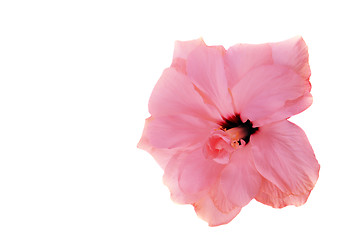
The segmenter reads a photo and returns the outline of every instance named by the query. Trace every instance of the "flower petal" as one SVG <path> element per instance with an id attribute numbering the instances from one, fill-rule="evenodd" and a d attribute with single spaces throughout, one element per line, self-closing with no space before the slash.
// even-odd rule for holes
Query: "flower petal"
<path id="1" fill-rule="evenodd" d="M 238 206 L 231 202 L 229 200 L 225 194 L 220 186 L 220 179 L 218 179 L 212 187 L 209 193 L 214 205 L 215 205 L 218 210 L 223 213 L 228 213 L 235 209 L 236 208 L 238 208 Z"/>
<path id="2" fill-rule="evenodd" d="M 228 72 L 229 86 L 231 88 L 239 82 L 243 76 L 251 70 L 259 66 L 267 64 L 273 64 L 272 54 L 272 50 L 269 44 L 238 44 L 229 48 L 226 53 L 225 58 L 225 63 L 228 68 Z"/>
<path id="3" fill-rule="evenodd" d="M 254 158 L 255 165 L 260 174 L 276 186 L 283 192 L 287 194 L 298 195 L 305 194 L 312 190 L 318 178 L 319 170 L 319 166 L 311 146 L 303 130 L 296 125 L 286 120 L 274 123 L 265 125 L 259 128 L 258 132 L 252 135 L 250 141 Z"/>
<path id="4" fill-rule="evenodd" d="M 259 190 L 262 180 L 261 176 L 256 169 L 254 165 L 253 160 L 252 152 L 249 145 L 241 148 L 232 154 L 230 162 L 224 169 L 221 174 L 220 181 L 220 187 L 224 193 L 227 198 L 233 203 L 239 207 L 242 207 L 246 205 L 255 197 Z"/>
<path id="5" fill-rule="evenodd" d="M 170 116 L 154 117 L 148 122 L 147 126 L 146 137 L 148 140 L 150 145 L 156 148 L 165 148 L 169 149 L 174 148 L 186 148 L 191 147 L 197 145 L 202 145 L 206 141 L 209 136 L 211 130 L 217 127 L 217 124 L 212 122 L 188 115 L 183 114 L 176 116 Z"/>
<path id="6" fill-rule="evenodd" d="M 309 191 L 299 195 L 295 195 L 281 191 L 281 190 L 269 181 L 264 178 L 263 177 L 263 182 L 259 191 L 255 198 L 258 201 L 264 204 L 271 206 L 275 208 L 282 208 L 287 206 L 290 205 L 300 206 L 304 204 L 307 200 L 311 191 Z"/>
<path id="7" fill-rule="evenodd" d="M 196 212 L 199 217 L 207 222 L 208 222 L 209 226 L 216 226 L 229 223 L 234 217 L 238 215 L 241 209 L 240 207 L 235 208 L 229 212 L 228 213 L 224 213 L 218 210 L 216 206 L 214 204 L 211 198 L 207 195 L 199 201 L 194 204 L 193 205 Z"/>
<path id="8" fill-rule="evenodd" d="M 165 70 L 154 88 L 149 101 L 149 111 L 154 117 L 184 114 L 194 116 L 205 119 L 216 121 L 215 119 L 221 119 L 215 108 L 210 105 L 204 103 L 203 99 L 198 93 L 189 79 L 183 74 L 178 72 L 173 68 L 169 68 Z"/>
<path id="9" fill-rule="evenodd" d="M 203 190 L 209 189 L 214 184 L 220 173 L 223 167 L 224 166 L 213 161 L 210 161 L 204 158 L 202 151 L 200 148 L 190 153 L 183 161 L 183 163 L 180 167 L 179 185 L 183 192 L 191 194 L 199 192 Z"/>
<path id="10" fill-rule="evenodd" d="M 217 179 L 220 172 L 223 167 L 219 164 L 204 159 L 201 148 L 197 148 L 189 152 L 184 152 L 171 159 L 165 169 L 164 177 L 163 178 L 165 185 L 167 185 L 171 193 L 171 197 L 175 202 L 184 204 L 193 203 L 197 201 L 210 191 L 209 190 Z"/>
<path id="11" fill-rule="evenodd" d="M 190 193 L 185 194 L 181 189 L 179 185 L 179 177 L 181 173 L 181 169 L 184 164 L 186 164 L 186 157 L 184 162 L 183 160 L 187 153 L 181 153 L 176 156 L 172 158 L 166 166 L 165 170 L 164 171 L 163 180 L 164 184 L 168 187 L 171 195 L 171 199 L 175 202 L 181 204 L 191 204 L 197 201 L 203 197 L 204 196 L 204 192 L 200 192 L 189 194 Z"/>
<path id="12" fill-rule="evenodd" d="M 225 74 L 224 59 L 225 49 L 221 46 L 204 46 L 202 45 L 193 50 L 189 55 L 187 61 L 187 73 L 191 80 L 198 88 L 201 91 L 217 106 L 219 112 L 225 117 L 233 114 L 232 102 L 231 97 L 228 91 L 228 85 L 227 78 Z"/>
<path id="13" fill-rule="evenodd" d="M 166 166 L 171 158 L 172 158 L 178 153 L 179 149 L 174 149 L 176 148 L 170 149 L 156 148 L 151 145 L 148 138 L 148 132 L 147 134 L 148 128 L 148 124 L 152 119 L 152 117 L 148 117 L 150 118 L 146 119 L 144 128 L 142 136 L 137 146 L 137 147 L 142 149 L 150 153 L 162 168 L 165 169 Z"/>
<path id="14" fill-rule="evenodd" d="M 309 78 L 311 73 L 308 61 L 308 48 L 306 44 L 301 36 L 297 36 L 292 38 L 285 41 L 274 43 L 270 43 L 272 50 L 272 56 L 274 63 L 291 67 L 295 72 L 305 79 Z"/>
<path id="15" fill-rule="evenodd" d="M 290 117 L 303 111 L 312 105 L 313 99 L 311 93 L 306 93 L 300 97 L 293 100 L 287 100 L 281 110 L 282 111 L 277 111 L 272 114 L 265 119 L 261 120 L 262 121 L 258 124 L 264 125 L 273 122 L 289 118 Z"/>
<path id="16" fill-rule="evenodd" d="M 187 60 L 189 54 L 195 49 L 200 46 L 204 46 L 206 45 L 203 40 L 202 38 L 197 38 L 199 39 L 196 39 L 188 41 L 175 41 L 174 53 L 173 54 L 173 59 L 180 58 Z"/>
<path id="17" fill-rule="evenodd" d="M 205 46 L 205 44 L 202 38 L 197 39 L 188 41 L 176 41 L 175 44 L 173 56 L 173 61 L 171 67 L 175 68 L 176 70 L 185 74 L 186 74 L 187 70 L 186 69 L 186 61 L 188 57 L 189 54 L 196 48 L 201 45 Z"/>
<path id="18" fill-rule="evenodd" d="M 289 67 L 278 65 L 265 65 L 256 68 L 247 73 L 241 80 L 231 91 L 232 93 L 236 109 L 236 111 L 242 113 L 241 117 L 243 121 L 250 119 L 255 127 L 263 125 L 266 122 L 271 122 L 279 119 L 272 119 L 271 116 L 277 112 L 283 112 L 287 101 L 299 99 L 309 91 L 309 82 L 304 80 Z M 293 106 L 297 109 L 297 105 Z"/>
<path id="19" fill-rule="evenodd" d="M 204 144 L 203 148 L 203 152 L 204 156 L 206 159 L 214 161 L 221 164 L 227 164 L 229 161 L 231 152 L 233 152 L 234 148 L 232 147 L 230 143 L 231 141 L 228 135 L 222 130 L 216 130 L 211 132 L 207 142 Z"/>

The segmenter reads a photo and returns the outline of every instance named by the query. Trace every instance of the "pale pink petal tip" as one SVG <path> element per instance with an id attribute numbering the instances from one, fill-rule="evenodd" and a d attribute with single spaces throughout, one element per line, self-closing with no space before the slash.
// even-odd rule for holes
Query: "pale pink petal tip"
<path id="1" fill-rule="evenodd" d="M 206 45 L 202 38 L 201 38 L 189 41 L 176 41 L 175 43 L 173 56 L 173 60 L 171 66 L 173 68 L 180 72 L 187 74 L 186 66 L 186 62 L 189 54 L 195 49 L 200 46 L 206 46 Z"/>
<path id="2" fill-rule="evenodd" d="M 281 208 L 285 207 L 289 205 L 300 206 L 306 203 L 307 200 L 310 194 L 311 190 L 305 192 L 301 194 L 296 195 L 289 193 L 284 192 L 282 191 L 277 187 L 269 181 L 264 178 L 263 183 L 260 189 L 255 198 L 258 201 L 262 203 L 270 206 L 274 208 Z"/>
<path id="3" fill-rule="evenodd" d="M 212 227 L 221 225 L 229 223 L 230 221 L 238 215 L 241 209 L 239 207 L 234 209 L 227 213 L 224 213 L 219 210 L 214 204 L 212 200 L 209 196 L 205 196 L 205 197 L 201 199 L 197 202 L 193 204 L 195 210 L 198 216 L 205 221 L 209 223 L 207 224 Z"/>
<path id="4" fill-rule="evenodd" d="M 202 37 L 197 39 L 188 41 L 176 41 L 175 44 L 173 56 L 173 59 L 180 58 L 184 59 L 186 60 L 189 54 L 196 48 L 202 45 L 206 45 Z"/>
<path id="5" fill-rule="evenodd" d="M 221 46 L 207 46 L 202 38 L 190 41 L 176 41 L 171 67 L 164 70 L 151 95 L 149 102 L 149 111 L 151 115 L 146 121 L 141 139 L 137 146 L 152 154 L 164 171 L 163 181 L 170 191 L 172 200 L 181 204 L 192 204 L 198 216 L 212 226 L 227 224 L 253 199 L 275 208 L 282 208 L 289 205 L 300 206 L 306 202 L 318 179 L 320 166 L 317 161 L 313 150 L 303 130 L 286 119 L 305 110 L 312 104 L 311 86 L 309 79 L 311 74 L 308 59 L 308 48 L 302 37 L 295 37 L 282 42 L 259 44 L 238 44 L 226 50 Z"/>
<path id="6" fill-rule="evenodd" d="M 308 53 L 308 48 L 305 42 L 301 36 L 297 36 L 282 42 L 270 43 L 272 50 L 272 57 L 275 64 L 277 64 L 289 66 L 297 72 L 300 76 L 305 78 L 309 78 L 311 73 L 308 61 L 309 56 Z"/>
<path id="7" fill-rule="evenodd" d="M 140 140 L 137 145 L 137 147 L 146 151 L 150 153 L 162 168 L 165 169 L 165 167 L 171 158 L 177 153 L 177 149 L 169 149 L 157 148 L 151 145 L 148 138 L 148 122 L 151 121 L 151 117 L 147 119 L 146 120 L 142 136 Z"/>

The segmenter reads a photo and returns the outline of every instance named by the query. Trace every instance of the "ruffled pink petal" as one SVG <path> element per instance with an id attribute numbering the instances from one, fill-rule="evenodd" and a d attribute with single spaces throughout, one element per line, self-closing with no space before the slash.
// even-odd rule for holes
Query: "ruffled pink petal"
<path id="1" fill-rule="evenodd" d="M 205 46 L 205 44 L 202 38 L 197 39 L 188 41 L 176 41 L 175 44 L 173 56 L 173 59 L 171 67 L 175 68 L 176 70 L 185 74 L 187 73 L 186 66 L 186 61 L 189 54 L 196 48 L 202 45 Z"/>
<path id="2" fill-rule="evenodd" d="M 196 212 L 199 217 L 208 223 L 209 226 L 216 226 L 225 224 L 229 223 L 232 219 L 238 215 L 241 209 L 240 207 L 235 208 L 229 212 L 228 213 L 224 213 L 218 210 L 218 209 L 214 204 L 211 198 L 207 195 L 199 201 L 194 204 L 193 205 Z"/>
<path id="3" fill-rule="evenodd" d="M 206 45 L 201 37 L 200 39 L 196 39 L 188 41 L 175 41 L 174 53 L 173 54 L 173 59 L 180 58 L 187 60 L 189 54 L 195 49 L 200 46 L 204 46 Z"/>
<path id="4" fill-rule="evenodd" d="M 209 189 L 215 182 L 219 175 L 219 174 L 223 167 L 224 166 L 213 161 L 209 161 L 205 159 L 200 148 L 198 150 L 191 152 L 186 158 L 180 168 L 179 185 L 183 192 L 191 194 L 199 192 L 203 190 Z"/>
<path id="5" fill-rule="evenodd" d="M 214 205 L 220 212 L 225 213 L 225 214 L 230 212 L 236 208 L 240 208 L 239 207 L 230 201 L 225 194 L 222 189 L 220 185 L 220 177 L 215 183 L 211 189 L 209 193 Z"/>
<path id="6" fill-rule="evenodd" d="M 256 196 L 255 199 L 260 202 L 267 205 L 271 206 L 275 208 L 282 208 L 287 206 L 290 205 L 300 206 L 304 204 L 307 200 L 311 191 L 309 191 L 299 195 L 295 195 L 281 191 L 280 189 L 270 182 L 264 178 L 263 177 L 263 181 L 260 190 Z"/>
<path id="7" fill-rule="evenodd" d="M 154 117 L 184 114 L 189 115 L 208 120 L 217 121 L 216 119 L 221 119 L 219 114 L 213 106 L 205 104 L 202 98 L 195 89 L 193 85 L 186 75 L 178 72 L 173 68 L 169 68 L 165 70 L 154 88 L 149 101 L 149 112 Z"/>
<path id="8" fill-rule="evenodd" d="M 274 43 L 270 43 L 272 50 L 272 57 L 275 65 L 276 64 L 292 67 L 291 68 L 304 79 L 308 79 L 311 73 L 310 68 L 308 61 L 308 48 L 306 44 L 301 36 L 296 36 L 296 37 L 289 39 L 285 41 Z"/>
<path id="9" fill-rule="evenodd" d="M 256 168 L 262 176 L 278 187 L 281 191 L 287 194 L 298 195 L 302 195 L 307 193 L 312 190 L 319 176 L 319 166 L 311 146 L 303 130 L 296 125 L 286 120 L 274 123 L 265 125 L 259 128 L 258 132 L 252 135 L 250 141 Z"/>
<path id="10" fill-rule="evenodd" d="M 137 146 L 137 147 L 146 151 L 150 153 L 161 167 L 161 168 L 165 169 L 166 166 L 170 159 L 174 157 L 181 150 L 176 148 L 170 149 L 156 148 L 151 145 L 147 136 L 148 136 L 147 130 L 148 128 L 148 122 L 151 121 L 152 117 L 146 119 L 144 128 L 142 136 Z"/>
<path id="11" fill-rule="evenodd" d="M 246 205 L 255 197 L 259 190 L 262 180 L 261 176 L 256 169 L 254 165 L 253 160 L 252 152 L 249 146 L 242 147 L 233 153 L 231 157 L 230 162 L 224 169 L 221 174 L 220 181 L 220 187 L 224 193 L 227 198 L 238 207 L 242 207 Z"/>
<path id="12" fill-rule="evenodd" d="M 232 102 L 231 97 L 228 90 L 228 85 L 227 78 L 225 74 L 224 58 L 225 50 L 222 46 L 214 46 L 210 47 L 201 45 L 195 49 L 188 55 L 187 64 L 187 73 L 190 78 L 200 91 L 204 93 L 215 105 L 218 109 L 222 116 L 226 117 L 233 114 Z"/>
<path id="13" fill-rule="evenodd" d="M 190 115 L 181 114 L 177 116 L 168 116 L 154 117 L 148 122 L 147 126 L 146 137 L 150 145 L 156 148 L 165 148 L 169 149 L 174 148 L 186 148 L 196 146 L 202 146 L 208 138 L 211 130 L 217 127 L 217 124 L 213 122 L 204 120 L 197 117 L 190 116 Z"/>
<path id="14" fill-rule="evenodd" d="M 187 163 L 186 159 L 186 155 L 189 154 L 183 152 L 172 158 L 166 166 L 166 167 L 164 171 L 163 180 L 164 184 L 168 187 L 170 192 L 171 198 L 174 202 L 181 204 L 191 204 L 197 201 L 203 197 L 206 193 L 203 191 L 198 192 L 194 193 L 184 193 L 181 189 L 179 185 L 179 179 L 183 165 Z"/>
<path id="15" fill-rule="evenodd" d="M 228 69 L 227 73 L 228 73 L 229 88 L 231 88 L 239 82 L 243 76 L 253 69 L 259 66 L 264 65 L 273 64 L 272 54 L 272 50 L 269 44 L 238 44 L 231 47 L 227 50 L 225 57 L 225 62 Z"/>
<path id="16" fill-rule="evenodd" d="M 206 159 L 214 161 L 221 164 L 226 164 L 228 163 L 230 159 L 230 155 L 234 150 L 234 149 L 231 145 L 231 141 L 227 133 L 221 130 L 217 130 L 212 132 L 206 143 L 204 144 L 203 149 L 203 153 Z"/>
<path id="17" fill-rule="evenodd" d="M 302 100 L 301 97 L 309 91 L 309 83 L 303 79 L 290 68 L 285 66 L 277 65 L 266 65 L 256 68 L 247 73 L 238 84 L 233 87 L 232 93 L 236 109 L 237 112 L 241 113 L 242 121 L 251 120 L 255 127 L 263 125 L 266 122 L 271 122 L 279 119 L 272 119 L 271 116 L 276 113 L 285 111 L 289 112 L 288 106 L 285 106 L 288 101 L 297 100 Z M 298 109 L 297 105 L 302 106 L 302 103 L 297 101 L 293 108 L 300 110 L 304 109 Z"/>
<path id="18" fill-rule="evenodd" d="M 309 80 L 310 74 L 310 68 L 308 62 L 308 53 L 306 44 L 301 37 L 296 37 L 282 42 L 256 45 L 237 45 L 229 49 L 225 57 L 228 71 L 228 75 L 232 86 L 231 90 L 236 110 L 242 114 L 242 120 L 250 119 L 254 124 L 254 126 L 259 126 L 287 118 L 304 110 L 312 104 L 309 97 L 311 88 Z M 250 62 L 242 68 L 238 62 Z"/>
<path id="19" fill-rule="evenodd" d="M 262 120 L 259 124 L 264 125 L 273 122 L 281 120 L 286 119 L 303 111 L 312 105 L 313 101 L 313 97 L 312 97 L 311 93 L 306 93 L 300 97 L 293 100 L 287 100 L 281 110 L 282 111 L 277 111 L 275 112 L 271 115 Z"/>
<path id="20" fill-rule="evenodd" d="M 176 202 L 185 204 L 189 203 L 193 203 L 197 201 L 209 192 L 210 189 L 218 178 L 219 174 L 223 167 L 223 166 L 215 162 L 206 160 L 202 154 L 201 147 L 188 152 L 184 152 L 171 159 L 165 169 L 163 180 L 170 190 L 172 199 Z"/>

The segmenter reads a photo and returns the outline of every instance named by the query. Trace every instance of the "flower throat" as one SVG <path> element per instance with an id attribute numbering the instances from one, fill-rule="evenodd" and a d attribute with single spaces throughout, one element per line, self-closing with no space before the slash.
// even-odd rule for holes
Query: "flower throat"
<path id="1" fill-rule="evenodd" d="M 239 114 L 236 114 L 232 116 L 227 118 L 223 117 L 223 121 L 219 124 L 223 130 L 229 133 L 233 136 L 233 139 L 236 139 L 237 143 L 241 146 L 241 139 L 245 141 L 246 145 L 249 141 L 251 135 L 256 132 L 259 128 L 257 127 L 253 128 L 253 124 L 248 119 L 246 122 L 242 122 L 242 121 Z"/>

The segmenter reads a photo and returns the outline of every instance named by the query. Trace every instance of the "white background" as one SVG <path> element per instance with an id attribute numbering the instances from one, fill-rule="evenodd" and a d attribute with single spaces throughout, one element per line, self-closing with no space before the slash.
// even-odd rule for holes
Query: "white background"
<path id="1" fill-rule="evenodd" d="M 359 228 L 359 169 L 360 165 L 359 148 L 359 97 L 360 63 L 359 8 L 354 1 L 243 1 L 62 1 L 1 1 L 0 6 L 0 239 L 265 239 L 360 239 Z M 174 40 L 189 40 L 202 37 L 208 45 L 223 45 L 227 48 L 237 43 L 258 43 L 284 40 L 301 34 L 309 46 L 314 102 L 308 110 L 291 119 L 305 130 L 321 165 L 320 178 L 308 201 L 304 206 L 275 209 L 253 201 L 228 225 L 212 228 L 197 217 L 191 206 L 174 204 L 170 199 L 168 189 L 162 184 L 162 170 L 148 153 L 135 148 L 142 132 L 144 120 L 148 116 L 147 103 L 153 87 L 164 69 L 171 63 Z"/>

